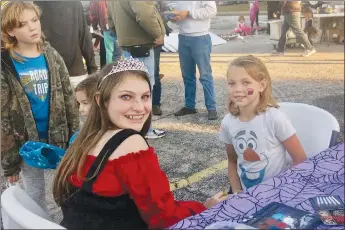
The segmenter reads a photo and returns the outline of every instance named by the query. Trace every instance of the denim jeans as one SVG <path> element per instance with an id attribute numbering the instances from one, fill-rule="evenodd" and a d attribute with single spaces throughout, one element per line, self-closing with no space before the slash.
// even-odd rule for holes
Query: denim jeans
<path id="1" fill-rule="evenodd" d="M 113 41 L 113 45 L 112 60 L 111 59 L 110 63 L 112 62 L 116 62 L 120 60 L 121 60 L 122 55 L 123 51 L 122 50 L 118 45 L 117 38 L 113 31 L 110 31 L 110 36 L 112 37 Z"/>
<path id="2" fill-rule="evenodd" d="M 178 48 L 180 64 L 183 79 L 185 88 L 185 107 L 192 109 L 195 109 L 196 101 L 196 67 L 197 65 L 199 70 L 200 76 L 200 82 L 203 86 L 205 103 L 207 110 L 216 110 L 216 104 L 214 90 L 214 85 L 213 81 L 211 65 L 210 60 L 210 56 L 212 47 L 212 43 L 210 35 L 197 36 L 195 37 L 190 36 L 186 36 L 179 34 L 179 43 Z"/>
<path id="3" fill-rule="evenodd" d="M 301 28 L 300 21 L 300 12 L 293 12 L 288 14 L 284 14 L 284 19 L 282 27 L 281 37 L 280 37 L 277 49 L 278 52 L 284 52 L 284 50 L 286 42 L 286 34 L 290 27 L 295 35 L 296 35 L 296 39 L 300 39 L 302 43 L 307 50 L 310 50 L 314 48 L 311 44 L 308 39 L 308 37 Z"/>
<path id="4" fill-rule="evenodd" d="M 154 52 L 152 48 L 150 51 L 150 56 L 148 57 L 135 58 L 137 59 L 142 62 L 143 62 L 146 67 L 148 69 L 150 84 L 151 82 L 151 90 L 155 83 L 154 72 L 155 71 L 154 64 Z M 123 51 L 123 57 L 126 59 L 131 57 L 131 54 L 127 51 Z"/>
<path id="5" fill-rule="evenodd" d="M 155 73 L 154 52 L 152 48 L 150 51 L 150 56 L 148 57 L 136 58 L 141 61 L 142 61 L 148 70 L 150 83 L 151 83 L 151 89 L 152 89 L 155 83 L 155 76 L 154 78 Z M 131 54 L 128 52 L 127 51 L 123 51 L 123 57 L 126 59 L 131 57 Z M 152 126 L 151 124 L 149 131 L 149 132 L 152 131 Z"/>
<path id="6" fill-rule="evenodd" d="M 155 66 L 154 75 L 155 83 L 153 87 L 152 94 L 152 105 L 155 106 L 160 106 L 161 104 L 161 93 L 162 91 L 160 77 L 160 55 L 162 47 L 160 46 L 158 46 L 154 48 L 154 68 Z"/>

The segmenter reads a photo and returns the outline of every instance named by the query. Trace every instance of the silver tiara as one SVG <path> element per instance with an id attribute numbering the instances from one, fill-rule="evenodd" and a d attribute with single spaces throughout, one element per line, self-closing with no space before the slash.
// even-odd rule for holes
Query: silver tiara
<path id="1" fill-rule="evenodd" d="M 112 70 L 101 80 L 100 84 L 109 76 L 115 73 L 127 71 L 132 70 L 138 71 L 142 71 L 149 75 L 148 69 L 146 67 L 143 62 L 138 60 L 131 57 L 127 59 L 126 59 L 123 61 L 118 61 L 116 65 L 113 65 Z"/>

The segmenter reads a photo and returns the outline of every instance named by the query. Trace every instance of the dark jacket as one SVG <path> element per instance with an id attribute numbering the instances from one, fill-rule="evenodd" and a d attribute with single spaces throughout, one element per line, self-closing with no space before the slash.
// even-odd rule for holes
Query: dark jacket
<path id="1" fill-rule="evenodd" d="M 82 5 L 80 1 L 38 1 L 34 3 L 41 8 L 42 13 L 41 20 L 42 30 L 48 41 L 58 52 L 63 58 L 69 72 L 70 76 L 78 76 L 86 74 L 86 73 L 83 61 L 83 56 L 85 60 L 87 68 L 87 73 L 90 74 L 97 71 L 92 43 L 92 39 L 84 14 Z"/>
<path id="2" fill-rule="evenodd" d="M 16 174 L 20 171 L 20 164 L 22 159 L 19 154 L 19 148 L 27 141 L 40 141 L 38 134 L 36 125 L 28 98 L 22 86 L 17 77 L 18 74 L 7 50 L 1 51 L 1 164 L 5 176 L 10 176 Z M 69 139 L 79 129 L 79 118 L 78 111 L 75 105 L 75 99 L 73 90 L 70 83 L 68 71 L 62 58 L 55 49 L 46 42 L 43 51 L 48 66 L 49 74 L 49 85 L 50 95 L 49 114 L 48 143 L 63 148 L 67 147 Z"/>
<path id="3" fill-rule="evenodd" d="M 301 12 L 301 2 L 299 1 L 294 1 L 291 0 L 283 2 L 282 13 L 284 14 L 288 14 L 294 12 Z"/>
<path id="4" fill-rule="evenodd" d="M 121 0 L 116 1 L 108 1 L 108 18 L 110 17 L 112 19 L 112 23 L 109 21 L 109 26 L 115 26 L 119 47 L 128 47 L 132 46 L 141 45 L 152 47 L 154 46 L 154 41 L 162 35 L 166 34 L 164 23 L 159 13 L 156 8 L 154 1 L 139 1 Z"/>

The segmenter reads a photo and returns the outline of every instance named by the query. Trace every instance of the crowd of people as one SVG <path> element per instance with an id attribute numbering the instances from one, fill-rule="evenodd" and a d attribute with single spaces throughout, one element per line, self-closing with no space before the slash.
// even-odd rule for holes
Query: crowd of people
<path id="1" fill-rule="evenodd" d="M 160 104 L 161 89 L 159 73 L 159 54 L 166 34 L 170 32 L 166 19 L 160 12 L 164 7 L 152 2 L 121 0 L 117 1 L 94 1 L 91 5 L 90 21 L 94 31 L 98 30 L 104 47 L 104 58 L 99 72 L 95 63 L 91 34 L 87 25 L 81 2 L 17 1 L 7 3 L 2 9 L 1 20 L 2 39 L 1 92 L 1 162 L 5 177 L 11 183 L 18 182 L 19 176 L 23 179 L 25 191 L 48 213 L 45 190 L 44 170 L 29 165 L 19 156 L 20 148 L 28 141 L 52 145 L 66 150 L 64 157 L 58 162 L 53 187 L 53 195 L 63 214 L 61 225 L 71 230 L 78 229 L 113 228 L 119 229 L 142 228 L 166 228 L 189 216 L 197 214 L 227 199 L 229 195 L 219 192 L 202 203 L 197 201 L 176 201 L 170 189 L 168 178 L 160 167 L 154 148 L 149 146 L 146 139 L 166 136 L 165 131 L 153 129 L 151 123 L 152 114 L 161 115 Z M 272 94 L 272 85 L 270 75 L 264 63 L 256 57 L 250 55 L 237 58 L 231 63 L 226 74 L 228 83 L 229 113 L 223 118 L 220 129 L 220 140 L 225 143 L 228 160 L 228 177 L 231 187 L 230 194 L 240 192 L 278 174 L 287 168 L 285 150 L 291 155 L 294 165 L 306 160 L 306 155 L 288 118 L 281 112 Z M 212 43 L 209 33 L 211 19 L 218 12 L 214 1 L 182 1 L 177 3 L 170 20 L 179 26 L 179 58 L 185 90 L 185 104 L 174 116 L 182 116 L 196 113 L 196 67 L 198 67 L 209 120 L 218 119 L 210 57 Z M 87 74 L 74 91 L 69 80 L 75 76 L 81 76 Z M 249 175 L 254 172 L 259 172 L 260 176 L 254 179 Z"/>

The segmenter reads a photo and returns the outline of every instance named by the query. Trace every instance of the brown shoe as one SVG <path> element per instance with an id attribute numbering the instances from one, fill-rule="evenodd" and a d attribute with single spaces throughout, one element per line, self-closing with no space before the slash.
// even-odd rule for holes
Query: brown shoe
<path id="1" fill-rule="evenodd" d="M 178 111 L 173 115 L 178 116 L 182 116 L 190 114 L 194 114 L 198 112 L 197 111 L 196 109 L 192 109 L 185 107 L 184 107 Z"/>
<path id="2" fill-rule="evenodd" d="M 162 111 L 160 107 L 161 106 L 152 106 L 152 114 L 154 115 L 161 116 L 162 115 Z"/>
<path id="3" fill-rule="evenodd" d="M 164 76 L 164 74 L 159 74 L 160 79 L 162 79 Z"/>

